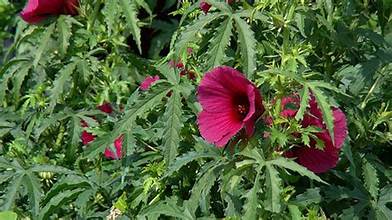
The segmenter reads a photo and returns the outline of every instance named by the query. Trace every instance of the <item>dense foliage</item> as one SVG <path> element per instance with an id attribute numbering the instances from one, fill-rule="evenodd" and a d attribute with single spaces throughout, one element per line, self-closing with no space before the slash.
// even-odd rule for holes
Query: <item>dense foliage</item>
<path id="1" fill-rule="evenodd" d="M 19 15 L 27 1 L 0 0 L 0 77 L 0 212 L 0 219 L 25 219 L 156 219 L 160 218 L 197 219 L 392 219 L 392 65 L 392 2 L 388 0 L 279 0 L 231 1 L 207 0 L 203 1 L 181 0 L 79 0 L 76 14 L 70 9 L 41 14 L 39 20 L 26 12 L 22 17 L 36 21 L 27 23 Z M 256 99 L 259 92 L 262 99 L 253 132 L 234 132 L 229 142 L 216 141 L 208 132 L 202 133 L 201 111 L 206 111 L 201 83 L 208 79 L 207 72 L 224 65 L 240 70 L 239 82 L 230 85 L 250 85 Z M 326 152 L 328 145 L 321 135 L 326 135 L 332 146 L 337 146 L 334 136 L 342 137 L 342 148 L 337 147 L 338 163 L 325 172 L 318 172 L 300 161 L 300 154 L 292 158 L 287 153 L 297 148 L 315 148 Z M 336 110 L 341 111 L 347 123 L 347 128 L 337 131 Z M 284 114 L 287 97 L 294 99 L 290 118 Z M 321 124 L 304 125 L 307 116 L 318 115 Z M 211 116 L 211 127 L 220 122 L 218 113 L 216 118 Z M 231 80 L 216 81 L 224 86 Z M 315 101 L 318 107 L 312 110 Z"/>

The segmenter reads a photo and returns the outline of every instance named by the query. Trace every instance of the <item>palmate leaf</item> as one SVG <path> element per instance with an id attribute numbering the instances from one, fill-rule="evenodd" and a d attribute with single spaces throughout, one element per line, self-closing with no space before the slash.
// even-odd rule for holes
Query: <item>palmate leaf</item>
<path id="1" fill-rule="evenodd" d="M 364 158 L 363 157 L 362 164 L 362 175 L 364 180 L 364 184 L 372 197 L 373 198 L 377 198 L 378 194 L 379 186 L 379 181 L 376 168 Z"/>
<path id="2" fill-rule="evenodd" d="M 271 165 L 267 163 L 266 168 L 266 178 L 265 182 L 266 186 L 266 197 L 264 203 L 264 207 L 265 209 L 275 213 L 279 213 L 281 208 L 281 200 L 280 196 L 281 188 L 281 180 L 278 174 L 279 174 L 277 170 Z"/>
<path id="3" fill-rule="evenodd" d="M 244 205 L 244 219 L 257 219 L 258 215 L 257 209 L 259 204 L 258 199 L 258 195 L 257 195 L 260 191 L 261 190 L 260 181 L 260 173 L 257 173 L 252 189 L 246 194 L 247 201 L 246 202 Z"/>
<path id="4" fill-rule="evenodd" d="M 241 54 L 243 65 L 242 65 L 245 73 L 246 73 L 248 79 L 252 79 L 254 73 L 256 69 L 256 41 L 254 36 L 254 32 L 252 31 L 250 26 L 246 23 L 246 21 L 241 18 L 239 14 L 234 14 L 233 17 L 236 24 L 236 28 L 238 32 L 238 36 Z"/>
<path id="5" fill-rule="evenodd" d="M 137 6 L 136 2 L 132 0 L 119 0 L 121 5 L 121 7 L 125 16 L 127 25 L 130 30 L 138 48 L 139 52 L 142 53 L 141 44 L 141 30 L 138 24 L 139 20 L 137 16 L 138 13 Z"/>
<path id="6" fill-rule="evenodd" d="M 210 47 L 208 51 L 208 59 L 207 63 L 208 69 L 221 65 L 221 63 L 225 56 L 225 52 L 226 48 L 229 44 L 231 35 L 232 35 L 233 21 L 232 17 L 228 17 L 216 30 L 215 36 L 211 39 L 210 43 Z"/>
<path id="7" fill-rule="evenodd" d="M 53 83 L 53 86 L 49 93 L 51 93 L 49 107 L 49 112 L 53 112 L 54 109 L 56 105 L 60 99 L 63 94 L 64 97 L 64 91 L 66 86 L 71 80 L 71 76 L 76 66 L 77 65 L 73 62 L 65 66 L 61 71 L 60 69 L 59 75 L 55 80 Z"/>
<path id="8" fill-rule="evenodd" d="M 138 117 L 147 114 L 150 109 L 161 103 L 162 99 L 172 90 L 172 86 L 166 83 L 159 83 L 149 90 L 148 94 L 146 96 L 130 102 L 131 106 L 128 106 L 124 116 L 116 125 L 113 131 L 96 139 L 85 151 L 85 157 L 91 159 L 95 158 L 98 154 L 102 153 L 106 147 L 111 145 L 115 139 L 121 135 L 122 133 L 131 131 L 135 121 Z"/>
<path id="9" fill-rule="evenodd" d="M 164 146 L 164 158 L 167 166 L 170 166 L 175 159 L 177 155 L 180 141 L 180 132 L 182 125 L 182 113 L 181 106 L 182 108 L 181 96 L 178 87 L 179 86 L 173 87 L 171 96 L 168 101 L 166 111 L 164 115 L 165 126 L 163 148 Z"/>

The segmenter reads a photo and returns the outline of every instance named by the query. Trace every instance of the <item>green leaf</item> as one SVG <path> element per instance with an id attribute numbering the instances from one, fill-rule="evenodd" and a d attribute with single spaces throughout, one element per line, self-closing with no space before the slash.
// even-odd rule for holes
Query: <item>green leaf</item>
<path id="1" fill-rule="evenodd" d="M 364 180 L 364 184 L 372 197 L 373 198 L 377 198 L 378 194 L 379 186 L 379 181 L 376 168 L 364 158 L 363 157 L 362 164 L 362 175 Z"/>
<path id="2" fill-rule="evenodd" d="M 79 176 L 73 175 L 70 175 L 63 177 L 53 185 L 49 191 L 45 193 L 45 197 L 43 199 L 41 203 L 42 206 L 46 205 L 50 200 L 60 193 L 67 190 L 79 189 L 83 189 L 85 190 L 91 188 L 91 186 L 89 182 L 84 178 Z"/>
<path id="3" fill-rule="evenodd" d="M 238 37 L 239 41 L 242 60 L 244 71 L 246 74 L 248 79 L 253 79 L 253 75 L 256 69 L 256 41 L 254 36 L 254 32 L 252 31 L 250 26 L 237 14 L 235 14 L 234 17 L 235 22 L 238 33 Z"/>
<path id="4" fill-rule="evenodd" d="M 17 220 L 17 216 L 18 217 L 16 213 L 9 211 L 3 211 L 5 212 L 0 212 L 0 219 L 5 220 Z"/>
<path id="5" fill-rule="evenodd" d="M 9 183 L 5 193 L 2 198 L 4 198 L 5 202 L 1 205 L 0 210 L 12 210 L 12 207 L 17 196 L 19 188 L 21 187 L 24 175 L 22 174 L 18 174 L 14 176 L 14 178 Z"/>
<path id="6" fill-rule="evenodd" d="M 55 27 L 55 23 L 52 23 L 49 27 L 45 29 L 45 32 L 43 36 L 41 41 L 41 45 L 39 47 L 35 52 L 35 58 L 33 62 L 33 66 L 36 67 L 41 59 L 41 58 L 43 54 L 48 48 L 49 42 L 54 31 Z"/>
<path id="7" fill-rule="evenodd" d="M 102 11 L 105 17 L 105 20 L 108 30 L 110 36 L 115 29 L 114 28 L 118 23 L 120 13 L 119 12 L 119 4 L 118 0 L 113 0 L 109 1 L 105 1 L 105 5 Z"/>
<path id="8" fill-rule="evenodd" d="M 208 69 L 221 65 L 221 63 L 225 56 L 225 52 L 226 48 L 230 42 L 230 38 L 232 34 L 233 22 L 233 21 L 232 17 L 228 17 L 218 28 L 215 33 L 215 34 L 210 41 L 210 47 L 208 51 Z"/>
<path id="9" fill-rule="evenodd" d="M 79 194 L 83 192 L 86 189 L 80 188 L 76 188 L 78 189 L 68 190 L 59 193 L 52 197 L 48 203 L 42 208 L 40 213 L 39 215 L 39 219 L 49 219 L 50 216 L 58 209 L 62 207 L 70 201 L 72 201 L 76 198 L 77 198 Z"/>
<path id="10" fill-rule="evenodd" d="M 66 18 L 70 17 L 68 16 L 61 15 L 57 20 L 57 29 L 59 33 L 59 38 L 60 52 L 64 55 L 65 55 L 70 44 L 70 38 L 72 34 L 72 23 Z"/>
<path id="11" fill-rule="evenodd" d="M 191 42 L 193 42 L 198 39 L 194 37 L 198 35 L 203 29 L 206 26 L 214 20 L 224 15 L 221 13 L 211 13 L 204 16 L 200 16 L 198 19 L 188 26 L 185 29 L 182 33 L 176 45 L 176 50 L 178 55 L 180 55 L 186 50 L 189 45 L 187 45 Z"/>
<path id="12" fill-rule="evenodd" d="M 302 120 L 305 112 L 308 107 L 309 100 L 310 98 L 309 91 L 309 87 L 307 85 L 303 85 L 305 86 L 303 87 L 300 94 L 301 98 L 300 107 L 295 116 L 295 119 L 298 120 Z"/>
<path id="13" fill-rule="evenodd" d="M 127 25 L 130 30 L 138 48 L 139 52 L 142 53 L 141 44 L 141 30 L 138 24 L 139 20 L 137 16 L 138 13 L 137 6 L 136 2 L 132 0 L 133 1 L 127 0 L 120 0 L 121 7 L 125 15 Z"/>
<path id="14" fill-rule="evenodd" d="M 281 157 L 276 159 L 268 161 L 265 163 L 272 165 L 284 168 L 297 172 L 301 175 L 325 184 L 328 184 L 315 174 L 306 168 L 300 165 L 294 161 L 286 158 Z"/>
<path id="15" fill-rule="evenodd" d="M 264 207 L 265 209 L 275 213 L 279 213 L 281 208 L 281 200 L 280 196 L 281 188 L 281 180 L 278 175 L 278 172 L 272 165 L 268 164 L 266 166 L 266 182 L 265 180 L 266 186 L 266 198 L 264 202 Z"/>
<path id="16" fill-rule="evenodd" d="M 182 125 L 182 114 L 181 105 L 182 107 L 181 96 L 177 85 L 176 87 L 173 88 L 171 96 L 168 101 L 166 111 L 164 115 L 165 127 L 163 144 L 164 150 L 164 155 L 165 161 L 167 166 L 170 166 L 175 159 L 177 155 L 180 142 L 180 133 Z"/>
<path id="17" fill-rule="evenodd" d="M 192 220 L 195 219 L 193 215 L 186 209 L 185 210 L 177 205 L 177 199 L 175 198 L 169 198 L 153 206 L 147 208 L 147 209 L 143 210 L 139 217 L 142 216 L 152 216 L 158 217 L 162 214 L 180 219 L 188 220 Z M 153 219 L 159 219 L 157 218 L 150 218 Z M 157 215 L 159 216 L 154 216 Z"/>
<path id="18" fill-rule="evenodd" d="M 307 189 L 304 193 L 297 195 L 293 201 L 290 201 L 290 203 L 292 203 L 298 206 L 306 207 L 311 204 L 315 203 L 316 204 L 320 203 L 322 200 L 322 198 L 320 194 L 320 188 L 310 188 L 312 189 Z"/>
<path id="19" fill-rule="evenodd" d="M 175 172 L 176 172 L 182 168 L 184 166 L 192 161 L 204 158 L 219 158 L 220 156 L 221 155 L 217 155 L 211 152 L 198 152 L 192 151 L 181 156 L 176 158 L 176 159 L 169 167 L 167 172 L 166 172 L 164 177 L 166 177 L 170 176 Z"/>
<path id="20" fill-rule="evenodd" d="M 70 84 L 71 78 L 71 76 L 76 66 L 76 64 L 74 63 L 70 63 L 61 70 L 60 69 L 59 75 L 55 80 L 53 83 L 53 87 L 50 91 L 51 95 L 50 97 L 49 110 L 52 113 L 56 105 L 59 101 L 62 95 L 64 96 L 66 84 Z"/>
<path id="21" fill-rule="evenodd" d="M 246 195 L 246 202 L 244 205 L 244 212 L 243 219 L 258 219 L 258 212 L 257 210 L 259 203 L 258 195 L 257 195 L 260 191 L 261 190 L 260 183 L 260 175 L 261 174 L 257 173 L 253 186 Z"/>
<path id="22" fill-rule="evenodd" d="M 328 102 L 328 98 L 326 97 L 322 91 L 317 88 L 312 86 L 310 88 L 317 102 L 318 108 L 321 110 L 323 118 L 324 123 L 325 123 L 330 135 L 331 139 L 334 145 L 335 140 L 334 135 L 334 121 L 333 114 L 331 106 Z"/>
<path id="23" fill-rule="evenodd" d="M 392 219 L 392 211 L 387 205 L 389 202 L 389 205 L 392 201 L 392 185 L 388 185 L 384 187 L 384 188 L 380 190 L 380 194 L 377 205 L 377 216 L 383 216 L 385 220 L 386 219 Z"/>
<path id="24" fill-rule="evenodd" d="M 34 216 L 37 216 L 39 212 L 39 208 L 41 196 L 41 190 L 40 183 L 37 177 L 32 173 L 28 171 L 27 171 L 25 176 L 24 174 L 24 184 L 26 187 L 31 209 Z"/>
<path id="25" fill-rule="evenodd" d="M 27 64 L 18 69 L 18 70 L 14 75 L 12 78 L 13 86 L 13 97 L 15 102 L 18 102 L 21 94 L 20 93 L 22 85 L 26 77 L 29 73 L 31 66 L 32 65 Z"/>
<path id="26" fill-rule="evenodd" d="M 222 171 L 222 169 L 224 165 L 218 162 L 212 162 L 212 167 L 208 167 L 207 171 L 199 178 L 193 187 L 191 196 L 188 201 L 185 202 L 185 206 L 188 207 L 188 208 L 191 213 L 195 213 L 199 205 L 201 198 L 202 198 L 209 194 L 212 187 Z"/>

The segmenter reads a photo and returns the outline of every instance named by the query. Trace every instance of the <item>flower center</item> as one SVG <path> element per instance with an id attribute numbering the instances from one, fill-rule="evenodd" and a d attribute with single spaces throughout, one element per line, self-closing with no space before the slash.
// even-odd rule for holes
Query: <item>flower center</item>
<path id="1" fill-rule="evenodd" d="M 250 108 L 246 105 L 244 104 L 240 104 L 238 105 L 237 106 L 237 110 L 240 115 L 244 117 L 247 115 L 249 109 L 247 108 Z"/>

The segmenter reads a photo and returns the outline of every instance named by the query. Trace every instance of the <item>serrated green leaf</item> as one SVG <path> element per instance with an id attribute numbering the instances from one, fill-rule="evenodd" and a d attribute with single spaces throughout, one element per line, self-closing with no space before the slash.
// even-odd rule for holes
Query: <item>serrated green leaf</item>
<path id="1" fill-rule="evenodd" d="M 225 14 L 219 13 L 211 13 L 204 16 L 200 16 L 198 19 L 188 26 L 185 29 L 182 33 L 176 44 L 176 50 L 178 55 L 181 55 L 183 51 L 187 49 L 189 43 L 195 41 L 195 36 L 196 36 L 210 23 L 216 19 L 224 15 Z"/>
<path id="2" fill-rule="evenodd" d="M 36 67 L 41 59 L 41 58 L 43 54 L 48 48 L 49 42 L 54 31 L 55 27 L 55 23 L 54 23 L 49 26 L 49 27 L 45 29 L 45 32 L 42 38 L 42 39 L 41 43 L 39 47 L 35 52 L 35 58 L 33 62 L 33 66 Z"/>
<path id="3" fill-rule="evenodd" d="M 232 17 L 228 17 L 217 29 L 214 36 L 211 40 L 210 43 L 210 47 L 208 51 L 208 59 L 207 63 L 208 69 L 221 65 L 221 63 L 225 56 L 225 52 L 226 48 L 229 44 L 231 35 L 232 35 L 233 21 Z"/>
<path id="4" fill-rule="evenodd" d="M 328 102 L 328 98 L 326 97 L 322 91 L 315 87 L 310 87 L 311 90 L 317 102 L 318 108 L 321 110 L 323 118 L 324 123 L 325 123 L 333 143 L 333 145 L 335 141 L 334 134 L 334 121 L 333 114 L 331 106 Z"/>
<path id="5" fill-rule="evenodd" d="M 364 179 L 364 183 L 372 198 L 377 198 L 378 194 L 379 186 L 379 181 L 376 168 L 364 158 L 363 157 L 362 164 L 362 175 Z"/>
<path id="6" fill-rule="evenodd" d="M 244 213 L 243 218 L 246 219 L 258 219 L 258 214 L 257 209 L 259 204 L 258 199 L 258 195 L 257 195 L 260 191 L 261 190 L 260 183 L 260 175 L 261 174 L 257 173 L 253 186 L 246 195 L 245 197 L 247 198 L 246 202 L 244 205 Z"/>
<path id="7" fill-rule="evenodd" d="M 61 15 L 57 20 L 57 29 L 59 33 L 59 37 L 58 37 L 60 45 L 60 52 L 64 55 L 65 55 L 70 44 L 70 37 L 72 36 L 72 32 L 71 27 L 72 29 L 72 24 L 67 18 L 69 17 Z"/>
<path id="8" fill-rule="evenodd" d="M 48 107 L 50 112 L 52 112 L 59 101 L 62 95 L 64 96 L 64 91 L 67 83 L 71 81 L 71 76 L 76 66 L 76 64 L 74 63 L 70 63 L 61 70 L 60 69 L 59 75 L 55 80 L 53 83 L 53 86 L 49 93 L 51 93 L 49 107 Z"/>
<path id="9" fill-rule="evenodd" d="M 279 213 L 281 209 L 281 200 L 280 196 L 281 188 L 281 180 L 278 174 L 279 174 L 277 170 L 271 165 L 267 163 L 266 168 L 266 178 L 265 182 L 266 186 L 266 198 L 264 201 L 264 207 L 265 209 L 275 213 Z"/>
<path id="10" fill-rule="evenodd" d="M 109 35 L 112 34 L 113 31 L 115 26 L 118 22 L 119 18 L 119 4 L 118 0 L 112 0 L 110 1 L 105 1 L 105 5 L 102 11 L 105 16 L 105 21 L 108 29 Z"/>
<path id="11" fill-rule="evenodd" d="M 238 36 L 240 47 L 241 54 L 243 65 L 242 65 L 245 73 L 246 73 L 248 79 L 253 79 L 253 75 L 256 69 L 256 41 L 254 36 L 254 32 L 252 31 L 250 26 L 237 14 L 236 13 L 233 17 L 235 21 L 237 30 L 238 32 Z"/>
<path id="12" fill-rule="evenodd" d="M 309 89 L 310 88 L 306 85 L 305 84 L 301 91 L 300 96 L 301 101 L 300 103 L 300 107 L 295 116 L 295 119 L 298 120 L 302 120 L 305 112 L 308 107 L 309 100 L 310 98 Z"/>
<path id="13" fill-rule="evenodd" d="M 281 157 L 279 158 L 265 162 L 268 164 L 291 170 L 297 172 L 301 175 L 325 184 L 328 184 L 315 174 L 306 168 L 300 165 L 294 161 L 286 158 Z"/>
<path id="14" fill-rule="evenodd" d="M 125 15 L 127 25 L 130 30 L 138 48 L 139 52 L 142 53 L 141 44 L 141 30 L 138 24 L 139 20 L 137 16 L 138 12 L 136 3 L 135 1 L 125 0 L 120 0 L 121 7 Z"/>
<path id="15" fill-rule="evenodd" d="M 22 85 L 25 80 L 26 76 L 28 75 L 30 71 L 31 65 L 27 64 L 19 69 L 18 70 L 13 76 L 12 78 L 13 88 L 13 97 L 15 102 L 18 102 L 21 95 L 20 93 Z"/>
<path id="16" fill-rule="evenodd" d="M 182 125 L 182 113 L 181 106 L 182 108 L 181 96 L 178 87 L 174 87 L 171 96 L 168 101 L 166 110 L 164 116 L 165 125 L 164 138 L 163 146 L 164 148 L 164 157 L 166 165 L 169 166 L 173 163 L 178 153 L 179 144 L 181 139 L 180 138 L 180 133 Z"/>

